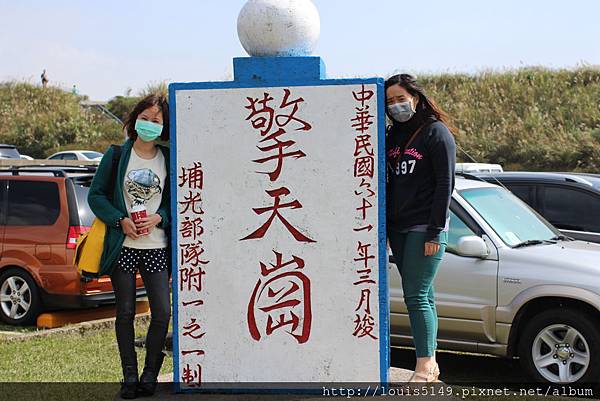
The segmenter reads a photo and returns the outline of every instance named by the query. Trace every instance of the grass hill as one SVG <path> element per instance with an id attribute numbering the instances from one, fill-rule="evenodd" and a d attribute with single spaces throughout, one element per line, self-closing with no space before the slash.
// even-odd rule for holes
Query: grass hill
<path id="1" fill-rule="evenodd" d="M 430 97 L 451 115 L 460 131 L 457 137 L 457 144 L 477 161 L 500 163 L 508 169 L 514 169 L 600 172 L 600 67 L 583 67 L 572 70 L 552 70 L 540 68 L 530 68 L 501 72 L 485 72 L 473 75 L 461 74 L 426 75 L 418 77 Z M 102 151 L 111 143 L 121 142 L 122 138 L 120 126 L 99 114 L 80 108 L 80 97 L 53 87 L 45 89 L 26 83 L 0 83 L 0 142 L 15 144 L 22 153 L 44 158 L 57 149 L 84 148 Z M 125 115 L 138 98 L 117 96 L 108 103 L 108 108 L 121 118 Z M 150 86 L 145 90 L 167 90 L 164 84 Z M 459 161 L 470 161 L 460 150 Z"/>
<path id="2" fill-rule="evenodd" d="M 453 118 L 460 131 L 456 141 L 461 147 L 478 161 L 500 163 L 510 169 L 600 172 L 600 68 L 583 67 L 575 70 L 551 70 L 539 68 L 532 68 L 503 72 L 489 72 L 472 75 L 448 74 L 419 77 L 429 96 L 438 102 Z M 458 157 L 464 161 L 469 161 L 460 151 Z"/>

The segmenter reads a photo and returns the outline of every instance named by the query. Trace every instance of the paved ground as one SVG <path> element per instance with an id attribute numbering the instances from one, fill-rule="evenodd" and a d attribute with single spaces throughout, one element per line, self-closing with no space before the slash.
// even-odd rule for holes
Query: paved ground
<path id="1" fill-rule="evenodd" d="M 168 401 L 183 400 L 237 401 L 258 401 L 301 400 L 320 401 L 331 400 L 338 397 L 318 395 L 271 394 L 209 394 L 189 393 L 175 394 L 173 389 L 172 378 L 172 373 L 159 377 L 160 383 L 155 396 L 159 399 Z M 406 382 L 412 374 L 412 370 L 392 367 L 390 370 L 390 380 L 392 383 L 399 382 Z M 436 396 L 435 400 L 443 400 L 452 399 L 451 397 Z M 351 398 L 346 395 L 341 397 L 345 399 Z M 436 386 L 445 386 L 442 382 Z M 426 397 L 417 397 L 421 399 L 426 399 Z M 384 399 L 384 397 L 376 397 L 379 399 Z M 357 397 L 365 396 L 356 394 Z M 398 394 L 389 394 L 393 396 Z M 389 399 L 386 395 L 385 399 Z M 393 391 L 388 389 L 388 392 Z M 371 396 L 368 398 L 375 398 Z"/>
<path id="2" fill-rule="evenodd" d="M 399 368 L 391 368 L 390 373 L 390 377 L 391 381 L 396 382 L 400 382 L 407 381 L 410 377 L 412 375 L 412 371 L 410 370 Z M 166 383 L 172 383 L 172 373 L 168 373 L 159 377 L 159 382 Z"/>
<path id="3" fill-rule="evenodd" d="M 481 390 L 493 389 L 500 385 L 504 386 L 511 383 L 520 383 L 527 381 L 527 377 L 520 366 L 517 360 L 510 360 L 477 354 L 473 354 L 449 352 L 437 352 L 437 359 L 440 365 L 442 382 L 441 387 L 435 387 L 439 394 L 434 397 L 430 396 L 410 397 L 423 400 L 446 400 L 452 398 L 440 395 L 440 390 L 451 389 L 454 394 L 453 400 L 462 400 L 465 396 L 474 401 L 502 401 L 510 399 L 516 399 L 542 401 L 549 397 L 537 397 L 483 396 L 476 394 Z M 181 400 L 236 401 L 283 400 L 304 400 L 319 401 L 332 400 L 332 397 L 287 395 L 252 395 L 240 394 L 232 395 L 180 394 L 173 394 L 172 373 L 161 377 L 164 382 L 159 384 L 159 389 L 156 395 L 157 399 L 172 401 Z M 412 373 L 415 361 L 415 354 L 413 349 L 399 348 L 392 348 L 390 374 L 392 383 L 405 381 Z M 567 397 L 561 400 L 583 401 L 584 398 Z M 384 400 L 399 399 L 400 393 L 393 398 L 387 396 Z M 509 385 L 512 390 L 520 390 L 514 385 Z M 471 389 L 474 393 L 463 394 Z M 383 401 L 384 397 L 377 397 Z"/>

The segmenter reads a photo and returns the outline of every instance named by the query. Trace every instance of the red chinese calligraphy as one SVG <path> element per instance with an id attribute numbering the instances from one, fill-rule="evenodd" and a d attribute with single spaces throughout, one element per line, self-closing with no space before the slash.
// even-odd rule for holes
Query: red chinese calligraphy
<path id="1" fill-rule="evenodd" d="M 179 178 L 179 187 L 184 187 L 187 183 L 187 188 L 194 189 L 203 189 L 203 175 L 202 166 L 200 162 L 194 162 L 193 167 L 186 169 L 185 167 L 181 167 L 182 172 Z"/>
<path id="2" fill-rule="evenodd" d="M 361 178 L 361 183 L 358 188 L 366 188 L 367 194 L 368 192 L 367 198 L 375 196 L 375 192 L 371 189 L 371 183 L 366 180 L 368 179 L 364 178 Z M 356 196 L 361 196 L 365 192 L 354 191 L 356 192 L 354 192 Z"/>
<path id="3" fill-rule="evenodd" d="M 354 99 L 361 103 L 361 107 L 356 107 L 356 113 L 355 117 L 351 121 L 353 122 L 352 127 L 357 131 L 362 133 L 366 132 L 373 123 L 374 116 L 369 112 L 370 106 L 366 102 L 371 99 L 374 94 L 374 92 L 370 90 L 366 90 L 364 84 L 363 84 L 359 92 L 353 92 Z"/>
<path id="4" fill-rule="evenodd" d="M 193 243 L 186 243 L 180 244 L 180 249 L 181 263 L 185 265 L 185 264 L 189 264 L 196 268 L 200 264 L 206 265 L 210 262 L 206 260 L 202 260 L 201 256 L 204 252 L 201 240 Z"/>
<path id="5" fill-rule="evenodd" d="M 177 228 L 182 241 L 178 244 L 179 250 L 179 262 L 180 266 L 178 270 L 179 292 L 183 295 L 180 302 L 183 308 L 198 307 L 204 304 L 201 294 L 203 287 L 203 278 L 206 274 L 202 267 L 210 262 L 203 259 L 204 250 L 201 239 L 204 232 L 201 215 L 203 215 L 201 190 L 204 186 L 204 175 L 201 162 L 197 161 L 187 167 L 181 167 L 181 173 L 178 177 L 178 187 L 188 189 L 187 194 L 178 202 L 180 219 Z M 201 340 L 206 334 L 200 323 L 196 318 L 191 318 L 186 324 L 182 325 L 182 339 L 188 337 L 193 340 Z M 194 387 L 201 385 L 201 372 L 202 368 L 200 364 L 196 364 L 194 368 L 186 363 L 181 380 L 189 386 Z M 194 341 L 194 345 L 181 341 L 180 356 L 203 356 L 206 352 Z"/>
<path id="6" fill-rule="evenodd" d="M 198 292 L 202 292 L 202 276 L 206 274 L 206 273 L 200 266 L 197 270 L 193 267 L 183 267 L 179 269 L 180 277 L 180 291 L 192 291 L 192 287 Z"/>
<path id="7" fill-rule="evenodd" d="M 374 123 L 374 117 L 370 112 L 370 106 L 367 102 L 374 96 L 375 91 L 367 90 L 363 84 L 360 91 L 353 91 L 353 97 L 360 104 L 356 109 L 355 117 L 351 120 L 352 126 L 358 133 L 354 138 L 355 143 L 354 152 L 355 161 L 354 166 L 354 177 L 361 179 L 359 187 L 354 193 L 361 200 L 360 205 L 356 208 L 364 225 L 352 229 L 357 233 L 365 232 L 370 233 L 374 226 L 368 222 L 368 211 L 373 207 L 373 203 L 367 199 L 375 196 L 375 192 L 371 187 L 371 180 L 375 173 L 375 154 L 371 140 L 371 135 L 367 132 Z M 373 339 L 378 339 L 373 333 L 375 326 L 375 320 L 371 313 L 371 288 L 361 288 L 360 300 L 355 310 L 356 316 L 354 321 L 355 327 L 353 335 L 359 338 L 367 337 Z M 371 276 L 372 270 L 370 264 L 376 257 L 370 253 L 371 244 L 358 241 L 357 252 L 359 256 L 353 259 L 361 266 L 356 271 L 358 278 L 352 285 L 372 285 L 377 283 Z"/>
<path id="8" fill-rule="evenodd" d="M 267 93 L 264 93 L 262 99 L 247 97 L 249 105 L 244 107 L 251 111 L 249 116 L 245 120 L 250 120 L 254 129 L 259 129 L 262 136 L 266 135 L 269 132 L 273 125 L 274 114 L 275 112 L 273 108 L 268 106 L 268 103 L 274 99 Z"/>
<path id="9" fill-rule="evenodd" d="M 369 112 L 369 107 L 365 106 L 364 108 L 357 108 L 357 112 L 355 117 L 350 121 L 353 121 L 352 127 L 357 131 L 363 133 L 368 130 L 371 125 L 373 124 L 373 120 L 374 116 Z"/>
<path id="10" fill-rule="evenodd" d="M 375 284 L 375 281 L 371 279 L 370 275 L 371 273 L 371 269 L 369 265 L 369 261 L 375 259 L 375 256 L 369 253 L 369 249 L 371 246 L 371 244 L 364 244 L 360 241 L 358 241 L 357 251 L 360 257 L 354 259 L 355 262 L 362 262 L 362 269 L 357 270 L 357 274 L 359 274 L 359 281 L 355 282 L 354 285 L 365 284 Z"/>
<path id="11" fill-rule="evenodd" d="M 361 212 L 362 217 L 362 221 L 366 219 L 366 215 L 367 209 L 371 208 L 374 206 L 365 198 L 362 199 L 362 205 L 359 207 L 355 209 L 360 212 Z"/>
<path id="12" fill-rule="evenodd" d="M 294 145 L 296 143 L 292 140 L 280 141 L 277 137 L 286 132 L 281 129 L 280 130 L 261 141 L 271 140 L 275 142 L 275 144 L 262 147 L 259 146 L 258 149 L 264 152 L 269 152 L 273 150 L 277 150 L 276 154 L 264 158 L 253 160 L 253 162 L 261 164 L 268 162 L 272 160 L 277 160 L 276 169 L 270 172 L 258 172 L 260 173 L 269 175 L 270 181 L 276 181 L 281 173 L 284 158 L 289 157 L 293 157 L 295 160 L 306 156 L 306 154 L 300 150 L 285 153 L 284 150 Z"/>
<path id="13" fill-rule="evenodd" d="M 369 288 L 365 288 L 361 290 L 361 294 L 360 301 L 355 311 L 358 311 L 363 305 L 364 304 L 365 305 L 364 310 L 365 313 L 369 313 L 370 315 L 370 298 L 371 292 Z"/>
<path id="14" fill-rule="evenodd" d="M 305 102 L 302 97 L 290 101 L 289 98 L 292 92 L 288 89 L 284 89 L 284 98 L 280 106 L 282 108 L 286 108 L 290 106 L 294 106 L 292 110 L 289 115 L 278 115 L 276 118 L 277 125 L 280 127 L 288 126 L 286 125 L 293 120 L 300 123 L 301 127 L 296 129 L 297 130 L 309 131 L 313 127 L 308 122 L 298 119 L 295 115 L 299 108 L 299 103 Z M 284 122 L 280 122 L 280 118 L 284 118 Z"/>
<path id="15" fill-rule="evenodd" d="M 372 334 L 375 324 L 373 316 L 364 313 L 362 317 L 356 313 L 356 317 L 354 321 L 355 325 L 355 329 L 353 335 L 359 338 L 367 336 L 371 337 L 373 340 L 378 338 Z"/>
<path id="16" fill-rule="evenodd" d="M 247 236 L 241 239 L 243 240 L 263 238 L 274 220 L 276 216 L 298 242 L 316 242 L 303 234 L 286 220 L 278 210 L 287 208 L 296 209 L 302 208 L 301 203 L 297 200 L 286 203 L 281 203 L 280 197 L 289 195 L 290 193 L 289 189 L 282 187 L 280 188 L 266 191 L 268 195 L 275 199 L 273 206 L 261 208 L 253 208 L 254 212 L 259 215 L 267 212 L 271 212 L 270 216 L 262 226 Z"/>
<path id="17" fill-rule="evenodd" d="M 197 323 L 195 318 L 191 318 L 189 323 L 188 324 L 183 326 L 184 331 L 183 331 L 182 335 L 184 336 L 188 336 L 196 340 L 201 338 L 206 334 L 205 332 L 201 332 L 201 327 L 199 323 Z"/>
<path id="18" fill-rule="evenodd" d="M 267 135 L 273 127 L 274 121 L 278 128 L 285 127 L 293 120 L 301 125 L 296 130 L 308 131 L 312 128 L 311 124 L 295 116 L 298 111 L 300 103 L 305 102 L 302 97 L 290 101 L 291 91 L 288 89 L 284 89 L 284 96 L 279 109 L 284 109 L 292 106 L 292 110 L 287 114 L 283 114 L 275 115 L 275 109 L 268 104 L 275 99 L 270 94 L 265 92 L 262 99 L 257 98 L 247 97 L 249 103 L 245 108 L 251 111 L 246 119 L 251 121 L 253 128 L 260 130 L 261 137 Z"/>
<path id="19" fill-rule="evenodd" d="M 200 387 L 202 382 L 202 369 L 200 364 L 196 364 L 193 368 L 187 363 L 183 370 L 183 375 L 182 373 L 181 381 L 189 387 Z"/>
<path id="20" fill-rule="evenodd" d="M 182 301 L 182 305 L 185 306 L 191 306 L 189 305 L 196 306 L 200 306 L 204 304 L 203 300 L 201 299 L 195 299 L 197 300 L 187 301 Z"/>
<path id="21" fill-rule="evenodd" d="M 354 170 L 354 176 L 358 178 L 361 177 L 368 177 L 373 178 L 375 165 L 374 162 L 374 157 L 370 156 L 360 157 L 355 159 Z"/>
<path id="22" fill-rule="evenodd" d="M 355 329 L 353 335 L 359 338 L 367 336 L 371 337 L 373 339 L 378 339 L 372 333 L 374 329 L 375 323 L 373 316 L 371 315 L 370 300 L 371 291 L 367 288 L 361 290 L 361 294 L 360 301 L 355 311 L 362 309 L 362 317 L 360 314 L 356 314 L 356 317 L 354 321 L 355 325 Z"/>
<path id="23" fill-rule="evenodd" d="M 367 225 L 362 227 L 352 229 L 354 230 L 352 231 L 359 232 L 364 231 L 371 232 L 373 226 L 370 224 Z"/>
<path id="24" fill-rule="evenodd" d="M 312 318 L 310 287 L 310 279 L 301 271 L 304 267 L 304 260 L 294 255 L 290 261 L 284 263 L 282 254 L 275 251 L 276 262 L 269 267 L 261 263 L 261 275 L 269 280 L 259 279 L 253 291 L 248 307 L 248 326 L 252 338 L 258 342 L 261 338 L 261 334 L 257 320 L 262 317 L 265 335 L 268 336 L 277 330 L 286 327 L 286 332 L 295 338 L 298 343 L 304 343 L 309 340 Z"/>
<path id="25" fill-rule="evenodd" d="M 369 101 L 374 95 L 374 91 L 368 90 L 365 89 L 365 85 L 363 84 L 362 83 L 361 90 L 357 92 L 353 91 L 353 96 L 356 101 L 361 102 L 361 107 L 365 107 L 365 102 Z"/>
<path id="26" fill-rule="evenodd" d="M 310 280 L 303 272 L 304 260 L 294 255 L 290 261 L 284 262 L 282 254 L 275 251 L 277 261 L 269 266 L 260 262 L 262 278 L 258 280 L 248 306 L 248 326 L 252 338 L 259 342 L 262 334 L 268 336 L 282 328 L 301 344 L 309 340 L 311 323 Z M 296 142 L 285 136 L 293 121 L 296 131 L 311 131 L 312 125 L 298 117 L 299 106 L 305 101 L 302 97 L 293 97 L 290 89 L 284 89 L 283 98 L 277 110 L 269 104 L 275 99 L 270 94 L 265 92 L 262 98 L 247 98 L 249 103 L 245 108 L 251 111 L 246 120 L 250 120 L 254 129 L 258 129 L 262 138 L 257 148 L 266 155 L 252 161 L 259 164 L 274 163 L 272 171 L 259 171 L 258 173 L 267 174 L 271 182 L 277 181 L 282 173 L 284 164 L 307 156 L 302 150 L 293 148 Z M 264 238 L 276 217 L 296 241 L 308 243 L 316 242 L 291 224 L 283 214 L 284 209 L 302 209 L 302 204 L 296 199 L 286 202 L 280 198 L 290 195 L 290 190 L 286 186 L 265 191 L 273 200 L 272 206 L 252 209 L 258 215 L 270 213 L 269 217 L 259 228 L 239 241 Z"/>
<path id="27" fill-rule="evenodd" d="M 362 135 L 358 135 L 355 139 L 355 148 L 354 157 L 358 156 L 364 152 L 365 154 L 370 156 L 374 156 L 374 153 L 371 142 L 370 143 L 371 136 L 367 134 Z"/>
<path id="28" fill-rule="evenodd" d="M 205 354 L 205 351 L 201 349 L 196 349 L 192 350 L 183 350 L 181 351 L 181 355 L 183 356 L 191 354 L 195 354 L 197 356 L 201 356 Z"/>
<path id="29" fill-rule="evenodd" d="M 262 174 L 267 174 L 272 182 L 278 179 L 282 170 L 284 159 L 289 157 L 297 159 L 307 156 L 302 150 L 290 150 L 290 148 L 297 143 L 293 140 L 280 138 L 286 133 L 286 128 L 289 123 L 293 121 L 299 124 L 299 127 L 294 130 L 299 131 L 308 131 L 312 129 L 311 124 L 297 117 L 296 115 L 299 109 L 299 105 L 305 100 L 301 97 L 291 100 L 291 91 L 288 89 L 284 89 L 284 95 L 279 107 L 282 112 L 277 115 L 275 109 L 268 104 L 275 99 L 268 93 L 264 93 L 263 99 L 247 97 L 249 103 L 245 108 L 251 111 L 246 120 L 251 120 L 252 126 L 260 131 L 260 136 L 267 136 L 259 142 L 265 144 L 257 147 L 262 153 L 269 153 L 269 156 L 252 160 L 256 163 L 263 164 L 272 161 L 277 161 L 274 170 L 267 172 L 258 172 Z M 291 110 L 283 111 L 283 110 L 291 107 Z M 270 132 L 274 128 L 275 133 Z"/>
<path id="30" fill-rule="evenodd" d="M 195 192 L 189 191 L 188 195 L 184 196 L 184 200 L 178 202 L 184 208 L 180 212 L 180 214 L 184 214 L 191 210 L 193 214 L 199 215 L 204 213 L 200 205 L 202 201 L 200 192 Z"/>
<path id="31" fill-rule="evenodd" d="M 183 238 L 196 240 L 199 239 L 204 232 L 204 228 L 201 226 L 203 219 L 199 217 L 193 218 L 188 217 L 190 216 L 185 216 L 183 220 L 181 221 L 179 231 Z"/>

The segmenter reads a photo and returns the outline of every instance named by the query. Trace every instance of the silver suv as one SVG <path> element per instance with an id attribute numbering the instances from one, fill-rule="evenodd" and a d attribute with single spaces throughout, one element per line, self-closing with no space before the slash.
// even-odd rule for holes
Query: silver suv
<path id="1" fill-rule="evenodd" d="M 556 383 L 591 383 L 600 380 L 600 244 L 575 241 L 563 235 L 526 204 L 506 190 L 498 186 L 478 181 L 457 177 L 451 207 L 451 218 L 448 246 L 435 281 L 436 304 L 439 319 L 438 344 L 440 349 L 485 353 L 505 357 L 518 357 L 526 370 L 535 380 Z M 401 285 L 401 278 L 395 265 L 390 262 L 389 271 L 391 308 L 391 345 L 412 345 L 410 326 Z"/>

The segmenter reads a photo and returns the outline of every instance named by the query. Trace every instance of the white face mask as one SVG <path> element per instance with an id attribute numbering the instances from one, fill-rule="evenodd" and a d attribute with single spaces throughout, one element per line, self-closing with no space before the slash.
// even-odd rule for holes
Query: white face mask
<path id="1" fill-rule="evenodd" d="M 415 111 L 412 106 L 412 102 L 407 101 L 400 103 L 395 103 L 387 106 L 388 113 L 392 116 L 392 118 L 398 122 L 405 122 L 411 119 L 415 113 Z"/>

